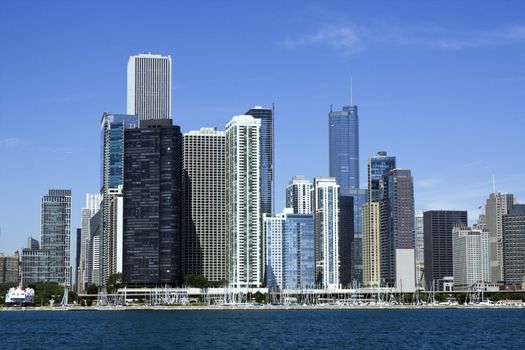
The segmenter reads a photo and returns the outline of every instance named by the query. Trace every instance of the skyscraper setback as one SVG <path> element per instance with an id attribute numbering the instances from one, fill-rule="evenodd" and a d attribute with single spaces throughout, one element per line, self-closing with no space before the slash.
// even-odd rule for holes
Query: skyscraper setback
<path id="1" fill-rule="evenodd" d="M 172 67 L 171 56 L 165 56 L 148 53 L 129 57 L 128 65 L 127 98 L 127 114 L 132 115 L 137 115 L 140 121 L 155 119 L 171 119 L 172 115 L 171 98 L 172 100 L 172 86 L 171 79 Z"/>

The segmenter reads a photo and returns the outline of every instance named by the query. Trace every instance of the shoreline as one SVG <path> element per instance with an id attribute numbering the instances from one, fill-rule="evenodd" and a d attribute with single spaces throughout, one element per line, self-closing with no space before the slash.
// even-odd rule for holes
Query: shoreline
<path id="1" fill-rule="evenodd" d="M 234 310 L 238 311 L 251 310 L 257 311 L 258 310 L 433 310 L 456 309 L 493 309 L 498 310 L 521 309 L 525 309 L 525 305 L 328 305 L 324 306 L 318 305 L 310 305 L 306 306 L 296 305 L 287 306 L 283 305 L 262 305 L 258 306 L 246 305 L 216 305 L 206 306 L 202 305 L 192 306 L 162 306 L 157 306 L 73 306 L 63 307 L 59 306 L 51 307 L 47 306 L 43 307 L 4 307 L 0 308 L 0 312 L 30 312 L 53 311 L 61 312 L 68 311 L 76 312 L 97 311 L 196 311 L 221 311 Z"/>

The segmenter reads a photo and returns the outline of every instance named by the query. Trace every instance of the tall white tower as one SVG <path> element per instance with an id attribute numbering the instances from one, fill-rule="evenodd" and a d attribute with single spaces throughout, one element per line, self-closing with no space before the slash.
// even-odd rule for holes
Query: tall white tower
<path id="1" fill-rule="evenodd" d="M 312 214 L 311 203 L 311 191 L 313 186 L 311 181 L 307 179 L 303 176 L 294 176 L 290 182 L 286 189 L 286 208 L 293 208 L 293 213 L 298 214 Z"/>
<path id="2" fill-rule="evenodd" d="M 260 142 L 260 120 L 247 115 L 234 116 L 226 126 L 225 160 L 226 188 L 226 278 L 232 287 L 260 287 L 262 283 L 262 240 L 260 207 L 261 203 Z"/>
<path id="3" fill-rule="evenodd" d="M 171 119 L 172 115 L 171 101 L 172 97 L 172 87 L 171 83 L 172 67 L 171 56 L 165 56 L 148 53 L 129 57 L 127 83 L 128 87 L 127 98 L 127 114 L 139 116 L 139 121 L 157 119 Z"/>

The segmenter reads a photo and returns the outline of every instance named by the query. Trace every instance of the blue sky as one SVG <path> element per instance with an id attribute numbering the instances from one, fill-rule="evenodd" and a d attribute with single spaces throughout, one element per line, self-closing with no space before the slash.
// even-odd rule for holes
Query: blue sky
<path id="1" fill-rule="evenodd" d="M 21 248 L 30 234 L 39 238 L 39 201 L 49 188 L 69 188 L 73 189 L 72 229 L 78 227 L 86 193 L 100 190 L 100 119 L 103 112 L 126 112 L 126 67 L 129 56 L 145 51 L 172 55 L 173 62 L 173 120 L 186 131 L 212 125 L 222 129 L 233 115 L 241 114 L 254 105 L 275 106 L 276 210 L 283 208 L 285 187 L 292 175 L 327 176 L 327 114 L 331 103 L 337 109 L 349 102 L 349 80 L 353 76 L 353 100 L 360 110 L 361 184 L 366 188 L 366 158 L 381 149 L 397 156 L 399 166 L 413 169 L 416 205 L 420 209 L 467 209 L 473 223 L 492 188 L 492 175 L 496 178 L 497 190 L 516 194 L 519 200 L 525 201 L 525 136 L 525 1 L 198 1 L 3 1 L 0 7 L 0 226 L 2 230 L 0 250 L 9 253 Z"/>

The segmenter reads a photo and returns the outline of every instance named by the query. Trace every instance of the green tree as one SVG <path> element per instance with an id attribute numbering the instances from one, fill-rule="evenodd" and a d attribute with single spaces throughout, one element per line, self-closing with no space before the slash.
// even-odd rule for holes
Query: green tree
<path id="1" fill-rule="evenodd" d="M 106 288 L 108 293 L 112 293 L 117 290 L 119 289 L 122 284 L 122 273 L 115 273 L 111 275 L 110 275 L 106 283 Z"/>
<path id="2" fill-rule="evenodd" d="M 184 278 L 184 285 L 191 287 L 198 288 L 208 288 L 210 285 L 210 283 L 206 277 L 201 275 L 186 275 Z"/>

